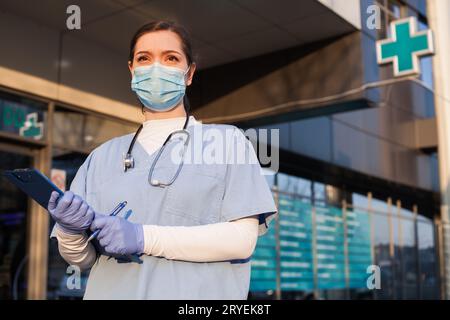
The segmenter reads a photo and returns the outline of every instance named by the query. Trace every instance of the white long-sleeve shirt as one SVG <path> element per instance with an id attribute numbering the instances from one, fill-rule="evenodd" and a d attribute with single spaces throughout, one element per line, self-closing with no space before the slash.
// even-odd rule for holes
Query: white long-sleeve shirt
<path id="1" fill-rule="evenodd" d="M 197 262 L 209 262 L 248 258 L 252 253 L 255 247 L 258 235 L 258 219 L 251 217 L 228 222 L 224 222 L 206 225 L 185 227 L 181 226 L 168 226 L 144 225 L 144 254 L 178 260 Z M 95 263 L 96 253 L 92 244 L 87 241 L 88 238 L 86 234 L 73 235 L 64 233 L 61 229 L 57 228 L 56 233 L 59 251 L 66 262 L 72 265 L 77 265 L 82 269 L 88 269 Z M 149 120 L 143 123 L 143 127 L 137 139 L 146 151 L 150 155 L 160 148 L 169 134 L 173 131 L 182 128 L 186 117 L 176 117 L 167 119 Z M 189 125 L 195 125 L 200 124 L 191 115 Z"/>

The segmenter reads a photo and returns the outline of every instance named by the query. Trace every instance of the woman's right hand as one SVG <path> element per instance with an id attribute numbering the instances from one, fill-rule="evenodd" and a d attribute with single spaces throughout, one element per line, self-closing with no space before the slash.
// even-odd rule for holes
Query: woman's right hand
<path id="1" fill-rule="evenodd" d="M 57 222 L 62 231 L 73 234 L 81 233 L 89 228 L 94 218 L 94 210 L 79 196 L 70 191 L 65 192 L 63 196 L 58 201 L 59 195 L 55 190 L 51 195 L 48 206 L 48 210 L 53 219 Z"/>

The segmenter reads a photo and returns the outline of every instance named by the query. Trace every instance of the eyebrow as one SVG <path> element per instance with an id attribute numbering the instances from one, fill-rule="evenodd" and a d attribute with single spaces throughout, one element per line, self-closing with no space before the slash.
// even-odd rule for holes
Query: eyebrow
<path id="1" fill-rule="evenodd" d="M 164 54 L 171 53 L 175 53 L 181 55 L 181 53 L 175 50 L 166 50 L 161 52 Z M 151 53 L 148 51 L 144 51 L 146 50 L 142 51 L 136 52 L 136 54 L 143 53 Z"/>

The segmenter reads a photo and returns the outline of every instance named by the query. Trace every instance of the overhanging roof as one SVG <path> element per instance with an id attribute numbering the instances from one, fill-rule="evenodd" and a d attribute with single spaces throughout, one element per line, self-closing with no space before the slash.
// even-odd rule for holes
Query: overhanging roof
<path id="1" fill-rule="evenodd" d="M 191 32 L 198 57 L 200 68 L 205 68 L 284 49 L 341 35 L 356 29 L 356 27 L 336 13 L 328 6 L 316 0 L 294 0 L 272 1 L 248 0 L 222 0 L 218 1 L 202 0 L 81 0 L 41 0 L 37 1 L 21 0 L 1 0 L 0 10 L 33 20 L 39 24 L 66 32 L 67 7 L 72 4 L 77 4 L 81 9 L 82 28 L 78 31 L 70 31 L 70 33 L 91 40 L 123 55 L 127 55 L 130 40 L 134 32 L 143 24 L 154 19 L 169 19 L 177 21 L 186 26 Z"/>

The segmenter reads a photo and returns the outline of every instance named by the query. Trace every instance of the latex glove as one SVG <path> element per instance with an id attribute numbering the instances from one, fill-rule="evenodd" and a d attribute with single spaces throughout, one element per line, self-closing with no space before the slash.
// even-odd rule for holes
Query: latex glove
<path id="1" fill-rule="evenodd" d="M 142 254 L 144 250 L 144 239 L 143 228 L 141 224 L 136 224 L 128 221 L 123 218 L 115 216 L 110 216 L 96 213 L 93 221 L 90 227 L 92 231 L 99 229 L 101 230 L 97 237 L 100 244 L 109 255 L 125 255 Z"/>
<path id="2" fill-rule="evenodd" d="M 62 231 L 71 234 L 77 234 L 81 233 L 89 228 L 94 218 L 95 213 L 93 209 L 79 196 L 70 191 L 65 192 L 61 199 L 58 202 L 59 195 L 57 192 L 53 191 L 50 198 L 48 206 L 48 210 L 53 219 L 57 222 Z"/>

